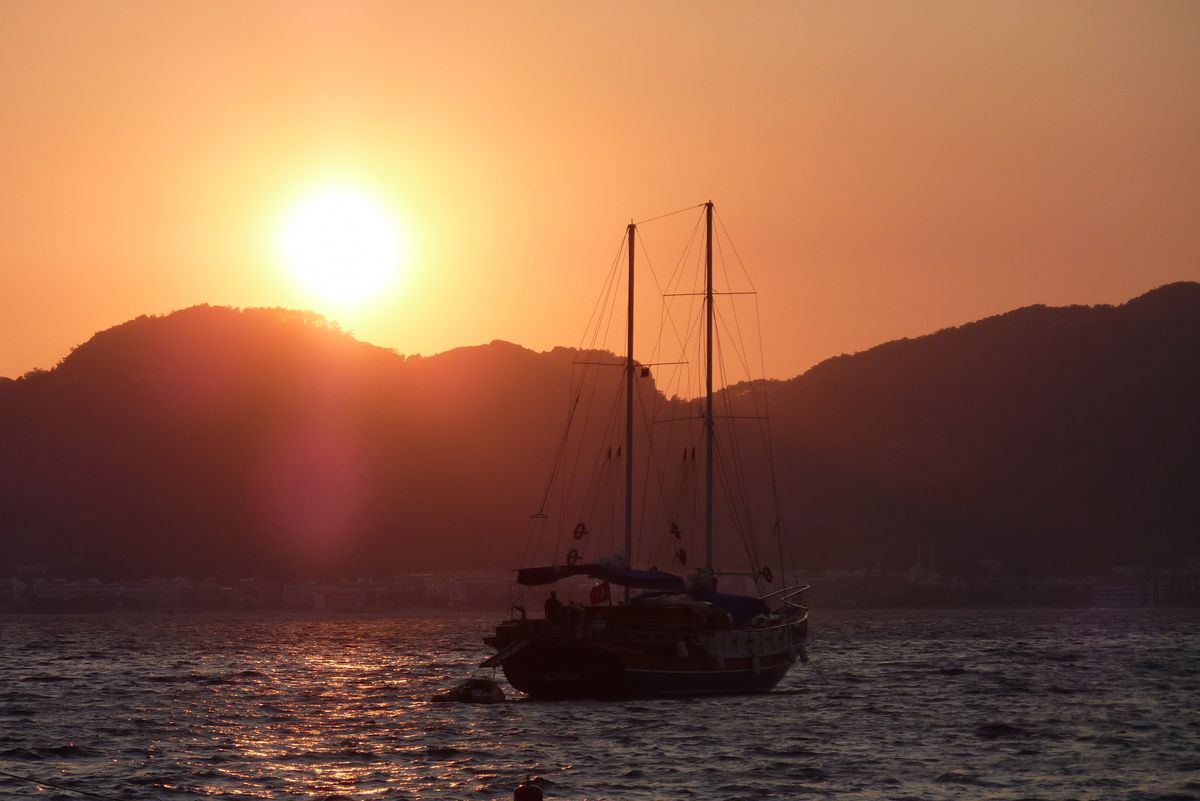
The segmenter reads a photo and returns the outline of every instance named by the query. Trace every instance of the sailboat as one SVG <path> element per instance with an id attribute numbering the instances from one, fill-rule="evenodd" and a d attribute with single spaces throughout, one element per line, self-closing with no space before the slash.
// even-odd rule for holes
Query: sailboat
<path id="1" fill-rule="evenodd" d="M 753 594 L 721 593 L 717 584 L 725 575 L 714 566 L 714 465 L 719 415 L 714 410 L 714 366 L 713 203 L 704 206 L 704 275 L 703 300 L 704 391 L 702 412 L 691 421 L 702 428 L 699 438 L 704 467 L 704 563 L 690 574 L 633 566 L 634 472 L 634 379 L 648 369 L 634 360 L 634 279 L 636 223 L 628 224 L 628 295 L 626 351 L 624 367 L 624 442 L 616 454 L 624 461 L 624 550 L 614 558 L 585 560 L 573 546 L 561 563 L 518 569 L 518 586 L 543 587 L 583 575 L 600 582 L 589 605 L 562 605 L 552 594 L 542 618 L 532 617 L 519 605 L 484 642 L 497 651 L 480 665 L 500 669 L 513 687 L 533 698 L 619 698 L 767 692 L 774 688 L 797 661 L 807 661 L 808 611 L 802 598 L 807 586 L 798 584 Z M 756 589 L 775 580 L 769 566 L 748 573 Z M 571 535 L 578 542 L 588 533 L 587 521 L 576 523 Z M 609 586 L 624 587 L 624 601 L 613 604 Z M 686 568 L 686 554 L 681 547 L 676 555 L 681 568 Z M 671 522 L 671 532 L 679 538 L 679 527 Z M 534 518 L 545 519 L 544 507 Z"/>

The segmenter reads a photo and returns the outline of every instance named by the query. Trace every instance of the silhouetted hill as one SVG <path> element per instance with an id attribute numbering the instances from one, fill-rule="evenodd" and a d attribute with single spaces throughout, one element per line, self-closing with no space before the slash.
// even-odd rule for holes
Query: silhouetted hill
<path id="1" fill-rule="evenodd" d="M 1200 283 L 1167 285 L 1119 307 L 1026 308 L 915 339 L 891 342 L 862 353 L 828 360 L 799 378 L 778 387 L 779 404 L 791 417 L 780 452 L 802 498 L 795 513 L 808 529 L 814 559 L 852 565 L 855 553 L 893 565 L 911 558 L 917 541 L 934 542 L 948 559 L 961 565 L 988 556 L 1033 570 L 1063 571 L 1100 568 L 1119 563 L 1163 562 L 1200 552 L 1200 413 Z"/>
<path id="2" fill-rule="evenodd" d="M 142 317 L 100 333 L 53 368 L 0 384 L 0 575 L 25 562 L 46 565 L 52 573 L 101 577 L 384 574 L 433 567 L 512 567 L 520 560 L 525 519 L 536 509 L 568 406 L 567 380 L 579 352 L 562 348 L 540 354 L 503 342 L 410 359 L 356 340 L 312 314 L 278 309 L 237 310 L 200 306 L 163 317 Z M 1200 413 L 1200 284 L 1182 283 L 1160 288 L 1119 307 L 1026 308 L 964 326 L 828 360 L 796 379 L 769 383 L 780 483 L 796 556 L 806 567 L 908 565 L 918 542 L 935 543 L 941 563 L 964 567 L 985 556 L 1037 571 L 1089 570 L 1124 563 L 1166 563 L 1200 554 Z"/>

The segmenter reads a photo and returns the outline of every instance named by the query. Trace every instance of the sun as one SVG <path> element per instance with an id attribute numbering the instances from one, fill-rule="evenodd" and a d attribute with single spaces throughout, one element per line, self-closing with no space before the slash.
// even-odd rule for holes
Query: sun
<path id="1" fill-rule="evenodd" d="M 322 301 L 339 306 L 358 306 L 373 300 L 394 283 L 407 255 L 405 242 L 395 218 L 384 202 L 362 190 L 344 187 L 322 189 L 307 196 L 288 211 L 279 230 L 278 243 L 280 257 L 292 277 L 303 289 Z"/>

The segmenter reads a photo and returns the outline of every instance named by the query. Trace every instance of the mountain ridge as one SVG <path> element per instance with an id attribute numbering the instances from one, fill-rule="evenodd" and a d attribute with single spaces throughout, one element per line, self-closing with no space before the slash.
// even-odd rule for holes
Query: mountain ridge
<path id="1" fill-rule="evenodd" d="M 0 382 L 0 570 L 31 562 L 72 575 L 326 575 L 457 566 L 516 566 L 520 523 L 534 510 L 566 411 L 568 376 L 579 351 L 561 347 L 539 353 L 501 340 L 427 356 L 405 356 L 364 343 L 310 312 L 197 306 L 160 317 L 140 317 L 96 334 L 51 369 Z M 1199 556 L 1200 511 L 1194 499 L 1200 441 L 1200 284 L 1179 281 L 1115 306 L 1032 306 L 823 361 L 797 377 L 767 381 L 792 554 L 803 567 L 906 566 L 918 543 L 935 544 L 946 565 L 964 571 L 981 559 L 998 560 L 1018 570 L 1072 572 L 1134 561 L 1162 564 Z"/>

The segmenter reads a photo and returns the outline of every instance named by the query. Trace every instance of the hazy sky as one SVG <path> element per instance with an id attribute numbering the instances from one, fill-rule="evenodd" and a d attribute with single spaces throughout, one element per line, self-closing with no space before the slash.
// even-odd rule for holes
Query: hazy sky
<path id="1" fill-rule="evenodd" d="M 788 378 L 826 357 L 1031 304 L 1115 303 L 1170 281 L 1200 277 L 1200 2 L 1181 2 L 613 2 L 54 2 L 6 0 L 0 11 L 0 376 L 50 366 L 94 332 L 144 313 L 160 314 L 199 303 L 314 308 L 339 320 L 361 338 L 411 355 L 504 338 L 537 349 L 576 343 L 627 222 L 713 199 L 760 291 L 768 375 Z M 279 262 L 276 242 L 281 216 L 305 194 L 330 184 L 358 186 L 382 199 L 412 241 L 405 275 L 392 289 L 361 308 L 339 307 L 300 289 Z"/>

